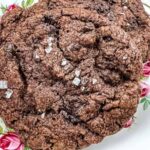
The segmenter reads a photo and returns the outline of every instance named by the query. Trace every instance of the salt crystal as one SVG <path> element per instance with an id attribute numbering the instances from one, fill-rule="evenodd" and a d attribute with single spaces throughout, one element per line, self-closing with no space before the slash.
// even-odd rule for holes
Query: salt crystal
<path id="1" fill-rule="evenodd" d="M 68 62 L 65 58 L 62 60 L 61 66 L 66 66 Z"/>
<path id="2" fill-rule="evenodd" d="M 7 89 L 8 87 L 8 82 L 5 80 L 0 80 L 0 89 Z"/>
<path id="3" fill-rule="evenodd" d="M 79 77 L 81 72 L 81 71 L 77 69 L 75 72 L 76 77 Z"/>
<path id="4" fill-rule="evenodd" d="M 85 87 L 81 87 L 81 91 L 84 91 L 85 89 Z"/>
<path id="5" fill-rule="evenodd" d="M 8 44 L 7 49 L 6 47 L 6 51 L 10 52 L 11 50 L 12 52 L 13 46 L 12 44 Z"/>
<path id="6" fill-rule="evenodd" d="M 33 55 L 36 60 L 39 60 L 40 58 L 40 57 L 35 51 Z"/>
<path id="7" fill-rule="evenodd" d="M 13 93 L 13 90 L 9 89 L 7 89 L 7 91 L 5 93 L 5 97 L 6 99 L 10 99 Z"/>
<path id="8" fill-rule="evenodd" d="M 45 112 L 41 114 L 41 118 L 44 119 L 45 117 L 46 112 L 45 114 Z"/>
<path id="9" fill-rule="evenodd" d="M 126 6 L 124 6 L 123 9 L 126 10 L 129 8 Z"/>
<path id="10" fill-rule="evenodd" d="M 40 113 L 42 112 L 41 109 L 36 110 Z"/>
<path id="11" fill-rule="evenodd" d="M 52 44 L 53 38 L 54 37 L 49 37 L 48 40 L 47 40 L 49 45 Z"/>
<path id="12" fill-rule="evenodd" d="M 97 79 L 93 79 L 92 82 L 92 84 L 96 84 L 97 83 Z"/>
<path id="13" fill-rule="evenodd" d="M 50 46 L 48 46 L 45 50 L 45 51 L 48 55 L 52 50 L 52 47 Z"/>
<path id="14" fill-rule="evenodd" d="M 125 15 L 125 13 L 118 13 L 121 15 Z"/>
<path id="15" fill-rule="evenodd" d="M 48 46 L 45 50 L 45 51 L 48 55 L 52 50 L 52 44 L 53 38 L 51 37 L 49 37 L 47 41 L 48 41 Z"/>
<path id="16" fill-rule="evenodd" d="M 123 60 L 127 60 L 128 57 L 127 56 L 123 56 Z"/>
<path id="17" fill-rule="evenodd" d="M 79 78 L 75 77 L 73 81 L 73 84 L 77 86 L 79 86 L 79 85 L 81 81 Z"/>

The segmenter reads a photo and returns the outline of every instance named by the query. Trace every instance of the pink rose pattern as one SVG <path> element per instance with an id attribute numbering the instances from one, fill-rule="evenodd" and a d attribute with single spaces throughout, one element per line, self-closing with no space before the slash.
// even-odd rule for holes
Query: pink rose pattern
<path id="1" fill-rule="evenodd" d="M 127 128 L 131 127 L 134 121 L 134 119 L 132 118 L 127 122 L 125 123 L 123 127 L 126 128 Z"/>
<path id="2" fill-rule="evenodd" d="M 10 11 L 16 8 L 18 6 L 15 4 L 11 4 L 13 5 L 9 5 L 7 11 Z"/>
<path id="3" fill-rule="evenodd" d="M 5 134 L 0 137 L 0 148 L 3 150 L 24 150 L 24 145 L 21 141 L 16 133 L 12 132 L 9 132 Z"/>
<path id="4" fill-rule="evenodd" d="M 143 69 L 143 76 L 145 77 L 149 77 L 150 75 L 150 61 L 148 61 L 144 64 Z"/>
<path id="5" fill-rule="evenodd" d="M 149 86 L 146 82 L 142 81 L 141 82 L 140 84 L 141 88 L 141 96 L 142 98 L 147 96 L 150 95 L 150 84 Z"/>
<path id="6" fill-rule="evenodd" d="M 0 120 L 0 150 L 31 150 L 30 148 L 26 147 L 25 147 L 17 133 L 16 133 L 13 129 L 7 128 L 3 120 L 2 119 L 1 117 Z"/>

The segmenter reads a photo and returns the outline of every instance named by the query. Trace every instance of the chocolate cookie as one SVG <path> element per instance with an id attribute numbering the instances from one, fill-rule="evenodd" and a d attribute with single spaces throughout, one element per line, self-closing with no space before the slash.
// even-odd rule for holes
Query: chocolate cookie
<path id="1" fill-rule="evenodd" d="M 48 1 L 44 0 L 29 9 L 25 10 L 17 8 L 3 16 L 0 26 L 0 109 L 0 115 L 7 123 L 11 127 L 18 131 L 24 142 L 34 150 L 76 150 L 81 149 L 95 143 L 99 143 L 106 136 L 111 135 L 119 131 L 123 126 L 135 113 L 138 103 L 140 90 L 138 84 L 142 62 L 141 50 L 138 49 L 134 40 L 128 32 L 117 23 L 112 23 L 108 18 L 91 7 L 87 7 L 88 3 L 84 1 L 56 0 Z M 107 1 L 109 4 L 111 1 Z"/>

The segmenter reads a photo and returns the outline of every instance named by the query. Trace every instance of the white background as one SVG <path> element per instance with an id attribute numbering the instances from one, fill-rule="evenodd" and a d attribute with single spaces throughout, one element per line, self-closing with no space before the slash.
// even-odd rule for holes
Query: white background
<path id="1" fill-rule="evenodd" d="M 149 150 L 150 148 L 150 107 L 147 111 L 143 111 L 142 106 L 139 106 L 138 111 L 136 114 L 136 118 L 137 117 L 134 125 L 129 129 L 124 129 L 120 132 L 117 134 L 110 137 L 105 138 L 105 140 L 101 143 L 97 145 L 94 145 L 86 149 L 87 150 L 141 150 L 141 149 L 145 150 Z M 19 3 L 22 0 L 0 0 L 0 3 L 9 5 L 15 2 Z M 150 0 L 143 0 L 143 2 L 149 4 L 150 6 Z M 150 11 L 149 9 L 145 7 L 146 11 L 150 13 Z M 37 1 L 39 0 L 35 0 Z"/>

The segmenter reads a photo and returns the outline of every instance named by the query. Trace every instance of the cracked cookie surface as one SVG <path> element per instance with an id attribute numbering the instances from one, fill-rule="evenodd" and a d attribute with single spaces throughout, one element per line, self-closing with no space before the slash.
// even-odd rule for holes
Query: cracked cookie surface
<path id="1" fill-rule="evenodd" d="M 0 81 L 8 81 L 8 86 L 13 92 L 8 100 L 5 93 L 7 89 L 0 90 L 0 116 L 5 119 L 8 125 L 18 131 L 24 142 L 34 150 L 74 150 L 81 149 L 95 143 L 99 143 L 106 136 L 111 135 L 119 131 L 122 127 L 133 115 L 136 111 L 140 94 L 138 83 L 142 62 L 141 50 L 139 50 L 131 35 L 117 24 L 112 24 L 108 17 L 88 7 L 84 1 L 55 0 L 49 1 L 44 0 L 27 10 L 23 10 L 20 8 L 14 9 L 11 13 L 5 14 L 0 25 Z"/>

